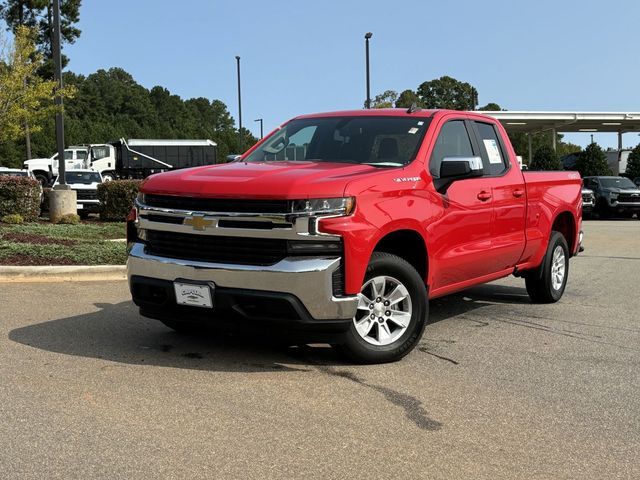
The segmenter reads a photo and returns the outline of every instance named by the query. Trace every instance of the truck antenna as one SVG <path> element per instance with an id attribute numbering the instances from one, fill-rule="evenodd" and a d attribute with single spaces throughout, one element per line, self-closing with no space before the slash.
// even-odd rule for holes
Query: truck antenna
<path id="1" fill-rule="evenodd" d="M 408 113 L 410 114 L 418 112 L 422 110 L 422 108 L 417 105 L 416 102 L 413 102 L 409 108 L 407 109 L 406 113 Z"/>

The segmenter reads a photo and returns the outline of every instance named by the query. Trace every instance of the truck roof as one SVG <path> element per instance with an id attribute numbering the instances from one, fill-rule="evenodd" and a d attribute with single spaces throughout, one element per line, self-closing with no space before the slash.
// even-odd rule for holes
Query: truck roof
<path id="1" fill-rule="evenodd" d="M 217 144 L 211 140 L 207 139 L 130 139 L 125 142 L 130 146 L 217 146 Z"/>
<path id="2" fill-rule="evenodd" d="M 423 109 L 409 114 L 406 108 L 383 108 L 381 109 L 370 109 L 350 110 L 327 112 L 301 115 L 294 118 L 297 119 L 316 118 L 327 117 L 350 116 L 354 117 L 361 116 L 383 116 L 414 117 L 427 118 L 433 116 L 436 112 L 445 111 L 447 110 L 437 110 Z"/>

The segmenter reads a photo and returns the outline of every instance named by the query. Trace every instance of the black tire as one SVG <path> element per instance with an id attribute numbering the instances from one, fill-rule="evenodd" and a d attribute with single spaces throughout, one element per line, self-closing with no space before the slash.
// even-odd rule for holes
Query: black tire
<path id="1" fill-rule="evenodd" d="M 86 220 L 89 216 L 89 212 L 83 210 L 79 210 L 78 213 L 81 219 Z"/>
<path id="2" fill-rule="evenodd" d="M 102 173 L 103 181 L 104 182 L 112 181 L 116 179 L 115 173 L 110 171 L 106 172 Z"/>
<path id="3" fill-rule="evenodd" d="M 556 303 L 562 296 L 566 287 L 569 273 L 569 249 L 565 238 L 560 232 L 552 231 L 547 250 L 542 263 L 540 267 L 525 277 L 525 282 L 527 291 L 533 303 Z M 555 288 L 552 280 L 553 270 L 552 266 L 554 254 L 557 248 L 561 248 L 564 254 L 564 276 L 559 287 Z"/>
<path id="4" fill-rule="evenodd" d="M 34 174 L 35 179 L 41 184 L 42 188 L 48 188 L 50 185 L 50 181 L 49 177 L 44 174 L 40 173 L 35 173 L 37 174 Z"/>
<path id="5" fill-rule="evenodd" d="M 428 316 L 428 305 L 427 292 L 424 281 L 418 273 L 408 262 L 401 258 L 391 254 L 380 252 L 374 252 L 366 271 L 364 285 L 371 279 L 380 276 L 387 276 L 396 279 L 407 289 L 411 302 L 411 316 L 405 331 L 392 343 L 385 345 L 374 345 L 366 341 L 356 329 L 354 320 L 344 338 L 337 348 L 355 362 L 365 364 L 384 363 L 396 361 L 408 354 L 415 346 L 422 336 Z"/>

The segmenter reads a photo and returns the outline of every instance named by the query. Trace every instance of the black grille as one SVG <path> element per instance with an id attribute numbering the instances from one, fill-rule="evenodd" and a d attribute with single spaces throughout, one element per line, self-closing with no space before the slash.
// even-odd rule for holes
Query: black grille
<path id="1" fill-rule="evenodd" d="M 291 211 L 290 201 L 284 200 L 222 199 L 169 196 L 146 194 L 144 198 L 144 203 L 149 206 L 163 208 L 192 211 L 213 212 L 261 213 L 287 213 Z"/>
<path id="2" fill-rule="evenodd" d="M 344 295 L 344 269 L 341 263 L 339 268 L 334 271 L 332 275 L 332 291 L 334 296 L 339 297 Z"/>
<path id="3" fill-rule="evenodd" d="M 77 194 L 77 199 L 80 200 L 97 200 L 98 196 L 97 191 L 93 190 L 76 190 Z"/>
<path id="4" fill-rule="evenodd" d="M 147 230 L 147 253 L 165 257 L 207 262 L 252 265 L 273 265 L 287 256 L 287 241 L 282 239 L 270 239 L 201 235 Z"/>
<path id="5" fill-rule="evenodd" d="M 623 194 L 625 193 L 618 195 L 618 202 L 636 203 L 640 203 L 640 195 L 636 194 Z"/>

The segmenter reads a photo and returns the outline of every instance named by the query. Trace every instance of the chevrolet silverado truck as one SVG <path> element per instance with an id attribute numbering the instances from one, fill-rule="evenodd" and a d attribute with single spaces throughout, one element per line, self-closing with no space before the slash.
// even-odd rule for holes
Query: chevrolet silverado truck
<path id="1" fill-rule="evenodd" d="M 615 215 L 630 218 L 636 213 L 640 214 L 640 187 L 638 187 L 629 179 L 625 177 L 605 176 L 592 176 L 584 178 L 584 185 L 588 188 L 594 191 L 597 210 L 601 218 L 608 218 Z"/>
<path id="2" fill-rule="evenodd" d="M 300 116 L 288 121 L 232 163 L 168 172 L 151 176 L 143 183 L 128 221 L 128 280 L 133 299 L 143 316 L 159 320 L 179 332 L 241 324 L 321 336 L 360 363 L 392 362 L 406 355 L 419 342 L 428 318 L 428 300 L 511 275 L 523 277 L 532 302 L 557 302 L 568 284 L 569 259 L 581 250 L 581 178 L 577 172 L 521 172 L 504 128 L 492 118 L 470 112 L 411 109 L 358 110 Z"/>

